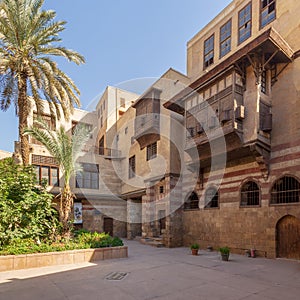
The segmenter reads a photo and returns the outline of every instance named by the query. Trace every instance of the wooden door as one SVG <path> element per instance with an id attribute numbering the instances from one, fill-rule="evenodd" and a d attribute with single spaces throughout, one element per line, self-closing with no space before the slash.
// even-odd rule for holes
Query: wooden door
<path id="1" fill-rule="evenodd" d="M 103 230 L 104 232 L 110 234 L 108 235 L 113 236 L 113 219 L 111 218 L 105 217 L 104 219 Z"/>
<path id="2" fill-rule="evenodd" d="M 300 259 L 300 219 L 290 215 L 281 219 L 277 224 L 277 257 L 293 259 Z"/>

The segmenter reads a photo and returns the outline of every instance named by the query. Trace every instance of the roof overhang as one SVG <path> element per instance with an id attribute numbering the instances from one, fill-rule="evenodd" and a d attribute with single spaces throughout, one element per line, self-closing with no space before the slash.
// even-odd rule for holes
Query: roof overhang
<path id="1" fill-rule="evenodd" d="M 273 54 L 271 62 L 278 63 L 288 63 L 293 61 L 295 54 L 293 50 L 283 38 L 271 27 L 255 39 L 250 42 L 242 48 L 234 53 L 225 60 L 203 75 L 190 84 L 190 85 L 172 98 L 164 104 L 165 108 L 176 112 L 183 115 L 184 113 L 184 109 L 183 100 L 188 97 L 208 82 L 212 80 L 220 74 L 227 70 L 227 69 L 244 60 L 245 60 L 250 53 L 262 51 L 265 53 Z"/>

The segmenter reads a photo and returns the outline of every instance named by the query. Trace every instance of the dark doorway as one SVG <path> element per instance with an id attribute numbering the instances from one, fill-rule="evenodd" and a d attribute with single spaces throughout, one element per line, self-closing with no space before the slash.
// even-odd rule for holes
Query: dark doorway
<path id="1" fill-rule="evenodd" d="M 113 219 L 111 218 L 105 217 L 104 219 L 103 230 L 104 232 L 110 234 L 108 235 L 113 236 Z"/>
<path id="2" fill-rule="evenodd" d="M 104 137 L 102 137 L 99 141 L 99 155 L 104 155 Z"/>
<path id="3" fill-rule="evenodd" d="M 277 257 L 283 258 L 296 259 L 300 259 L 300 219 L 290 215 L 288 215 L 278 221 L 276 228 L 276 243 Z"/>
<path id="4" fill-rule="evenodd" d="M 164 233 L 163 232 L 164 229 L 165 231 L 166 227 L 166 221 L 165 210 L 159 210 L 158 214 L 159 220 L 160 230 L 160 234 Z"/>

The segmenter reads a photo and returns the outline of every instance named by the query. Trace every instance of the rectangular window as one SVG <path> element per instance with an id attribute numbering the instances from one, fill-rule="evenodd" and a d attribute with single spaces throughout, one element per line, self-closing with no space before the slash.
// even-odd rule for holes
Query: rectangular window
<path id="1" fill-rule="evenodd" d="M 99 189 L 99 166 L 96 164 L 83 163 L 82 166 L 82 170 L 76 173 L 76 186 L 77 188 L 94 189 Z"/>
<path id="2" fill-rule="evenodd" d="M 133 156 L 129 158 L 129 179 L 135 177 L 136 165 L 135 160 L 135 156 Z"/>
<path id="3" fill-rule="evenodd" d="M 231 31 L 232 23 L 230 19 L 229 21 L 220 28 L 220 58 L 224 56 L 231 51 Z"/>
<path id="4" fill-rule="evenodd" d="M 204 43 L 204 69 L 213 64 L 214 62 L 214 35 L 211 36 L 211 37 L 207 39 Z"/>
<path id="5" fill-rule="evenodd" d="M 252 11 L 252 6 L 251 1 L 248 5 L 239 12 L 239 27 L 239 36 L 238 38 L 239 44 L 243 42 L 248 39 L 251 35 L 252 18 L 252 14 L 251 9 Z"/>
<path id="6" fill-rule="evenodd" d="M 58 167 L 48 166 L 38 165 L 34 165 L 36 171 L 37 181 L 38 184 L 42 184 L 42 182 L 46 182 L 48 186 L 59 186 L 59 169 Z"/>
<path id="7" fill-rule="evenodd" d="M 147 161 L 148 161 L 155 158 L 157 155 L 157 142 L 154 143 L 147 146 Z"/>
<path id="8" fill-rule="evenodd" d="M 125 98 L 120 98 L 120 107 L 125 108 Z"/>
<path id="9" fill-rule="evenodd" d="M 261 0 L 261 28 L 262 28 L 271 22 L 276 18 L 276 1 L 274 0 Z"/>
<path id="10" fill-rule="evenodd" d="M 261 77 L 261 92 L 265 94 L 267 94 L 267 72 L 265 71 L 263 71 Z"/>

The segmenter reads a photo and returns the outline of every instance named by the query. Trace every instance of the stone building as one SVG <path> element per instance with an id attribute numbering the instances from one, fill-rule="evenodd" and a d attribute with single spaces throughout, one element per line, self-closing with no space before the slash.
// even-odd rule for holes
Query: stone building
<path id="1" fill-rule="evenodd" d="M 76 173 L 71 179 L 70 185 L 76 197 L 74 207 L 74 223 L 76 228 L 85 228 L 91 230 L 110 232 L 110 234 L 122 237 L 126 237 L 126 202 L 120 198 L 120 188 L 121 182 L 118 176 L 119 170 L 114 168 L 112 161 L 120 159 L 120 152 L 114 149 L 102 148 L 98 148 L 98 116 L 96 112 L 92 112 L 76 109 L 68 121 L 63 118 L 58 121 L 51 117 L 50 113 L 45 105 L 45 112 L 42 118 L 54 132 L 62 125 L 71 136 L 78 123 L 84 124 L 91 132 L 90 138 L 84 146 L 78 161 L 81 165 L 81 170 Z M 36 169 L 38 181 L 46 180 L 48 183 L 48 188 L 55 196 L 60 193 L 64 181 L 63 174 L 56 162 L 44 146 L 30 136 L 30 162 Z M 19 142 L 15 142 L 15 150 L 14 157 L 17 159 L 20 154 Z M 33 107 L 29 120 L 29 125 L 32 125 L 36 116 L 35 110 Z"/>
<path id="2" fill-rule="evenodd" d="M 13 153 L 7 151 L 1 150 L 0 151 L 0 160 L 5 158 L 12 157 Z"/>
<path id="3" fill-rule="evenodd" d="M 77 109 L 70 122 L 63 122 L 70 133 L 78 121 L 94 129 L 80 161 L 83 165 L 83 172 L 72 179 L 72 186 L 77 196 L 75 207 L 83 214 L 79 226 L 93 230 L 110 232 L 121 237 L 134 238 L 138 236 L 149 238 L 160 237 L 160 242 L 169 248 L 199 242 L 202 248 L 211 247 L 229 246 L 233 252 L 242 253 L 249 249 L 255 249 L 258 255 L 272 258 L 277 257 L 300 259 L 300 78 L 300 18 L 300 2 L 295 0 L 257 0 L 247 1 L 235 0 L 187 43 L 187 77 L 171 68 L 140 96 L 117 88 L 108 87 L 96 107 L 96 111 L 89 113 Z M 32 140 L 31 163 L 36 165 L 38 178 L 47 178 L 52 192 L 57 193 L 62 180 L 60 171 L 45 149 Z M 44 117 L 54 129 L 58 127 L 48 114 Z"/>
<path id="4" fill-rule="evenodd" d="M 118 149 L 122 151 L 123 159 L 120 164 L 122 185 L 121 190 L 122 198 L 127 201 L 127 237 L 132 238 L 139 236 L 150 238 L 157 237 L 167 246 L 178 246 L 182 244 L 181 224 L 175 221 L 178 217 L 173 206 L 182 206 L 180 191 L 181 161 L 180 157 L 183 152 L 182 146 L 183 118 L 177 114 L 164 108 L 163 104 L 170 98 L 187 86 L 189 81 L 187 77 L 173 69 L 169 69 L 138 98 L 132 106 L 124 114 L 117 123 L 118 133 Z"/>
<path id="5" fill-rule="evenodd" d="M 186 136 L 185 151 L 188 155 L 187 162 L 189 168 L 198 179 L 197 186 L 190 185 L 192 174 L 183 175 L 182 190 L 191 194 L 187 198 L 182 212 L 183 244 L 188 245 L 194 242 L 200 242 L 201 247 L 211 246 L 215 248 L 227 245 L 235 252 L 242 253 L 247 249 L 255 249 L 259 255 L 273 258 L 280 257 L 300 259 L 300 126 L 299 116 L 300 64 L 299 54 L 300 44 L 299 27 L 300 2 L 291 0 L 265 0 L 245 1 L 235 0 L 187 43 L 187 74 L 191 81 L 190 86 L 167 102 L 165 107 L 183 116 L 185 120 Z"/>

